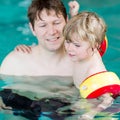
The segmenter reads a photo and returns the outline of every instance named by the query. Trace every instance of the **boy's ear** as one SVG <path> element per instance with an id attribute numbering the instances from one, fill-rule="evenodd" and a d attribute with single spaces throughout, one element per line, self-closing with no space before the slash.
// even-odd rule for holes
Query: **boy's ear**
<path id="1" fill-rule="evenodd" d="M 34 29 L 31 23 L 29 21 L 29 26 L 34 36 L 36 36 Z"/>

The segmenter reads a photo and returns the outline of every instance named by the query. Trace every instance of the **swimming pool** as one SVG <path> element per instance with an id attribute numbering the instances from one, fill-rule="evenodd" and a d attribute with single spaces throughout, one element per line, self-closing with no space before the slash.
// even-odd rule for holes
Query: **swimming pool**
<path id="1" fill-rule="evenodd" d="M 5 76 L 1 75 L 0 78 L 0 87 L 2 92 L 0 92 L 5 104 L 8 105 L 12 106 L 13 110 L 1 110 L 0 113 L 0 120 L 78 120 L 78 117 L 84 113 L 88 112 L 93 108 L 95 108 L 97 104 L 98 105 L 100 101 L 95 99 L 88 100 L 86 99 L 80 99 L 79 96 L 79 92 L 75 87 L 73 83 L 73 81 L 71 77 L 50 76 L 33 77 L 27 76 L 16 77 L 10 76 Z M 97 114 L 94 120 L 119 120 L 120 113 L 116 113 L 120 111 L 120 97 L 118 97 L 110 107 L 104 111 Z"/>
<path id="2" fill-rule="evenodd" d="M 5 56 L 13 49 L 14 49 L 16 45 L 21 44 L 26 44 L 30 45 L 38 43 L 31 33 L 28 26 L 27 12 L 27 8 L 29 5 L 31 1 L 32 0 L 6 0 L 8 1 L 1 0 L 0 3 L 0 11 L 2 11 L 0 15 L 0 41 L 1 39 L 0 48 L 0 64 Z M 109 44 L 108 49 L 108 50 L 104 56 L 103 59 L 108 69 L 113 71 L 117 73 L 120 78 L 120 72 L 119 68 L 120 60 L 120 35 L 119 37 L 120 31 L 120 25 L 119 27 L 120 16 L 119 12 L 120 10 L 119 5 L 120 7 L 120 1 L 118 0 L 113 1 L 111 0 L 106 0 L 103 2 L 99 0 L 98 1 L 94 0 L 78 0 L 78 1 L 81 5 L 81 11 L 86 10 L 94 11 L 96 12 L 104 18 L 108 25 L 108 29 L 107 34 Z M 63 0 L 67 9 L 68 12 L 68 6 L 67 4 L 69 0 Z"/>
<path id="3" fill-rule="evenodd" d="M 31 33 L 28 26 L 28 20 L 26 16 L 27 11 L 27 7 L 28 7 L 31 1 L 32 0 L 1 0 L 0 3 L 0 11 L 2 11 L 0 15 L 0 41 L 1 39 L 0 48 L 0 65 L 6 54 L 12 50 L 16 45 L 21 44 L 29 44 L 27 45 L 37 44 L 36 40 Z M 103 60 L 109 70 L 116 72 L 120 78 L 120 35 L 119 37 L 120 31 L 120 25 L 119 27 L 120 16 L 119 12 L 120 10 L 119 5 L 120 7 L 120 1 L 118 0 L 112 1 L 114 0 L 105 0 L 104 2 L 99 0 L 77 0 L 80 2 L 81 6 L 81 11 L 86 10 L 94 11 L 96 12 L 104 18 L 108 25 L 108 30 L 107 35 L 109 44 L 108 49 L 106 53 L 103 57 Z M 12 88 L 16 93 L 16 91 L 27 96 L 28 94 L 31 99 L 35 98 L 34 97 L 38 98 L 42 97 L 44 95 L 49 96 L 47 95 L 52 95 L 57 97 L 58 98 L 62 96 L 64 99 L 65 97 L 69 98 L 73 104 L 76 100 L 78 96 L 74 96 L 72 91 L 67 91 L 70 89 L 74 91 L 75 94 L 77 92 L 74 87 L 73 87 L 71 82 L 68 83 L 65 81 L 62 83 L 59 82 L 54 85 L 58 87 L 54 90 L 51 90 L 52 92 L 41 89 L 39 90 L 39 87 L 36 87 L 36 84 L 43 86 L 45 87 L 41 80 L 49 80 L 50 84 L 53 80 L 60 79 L 69 79 L 67 78 L 62 78 L 58 76 L 53 78 L 51 78 L 47 76 L 47 78 L 41 77 L 37 78 L 29 77 L 20 77 L 16 78 L 7 76 L 5 76 L 5 78 L 0 77 L 1 81 L 3 79 L 4 81 L 0 83 L 0 86 L 3 86 L 4 84 L 13 85 Z M 85 100 L 80 100 L 80 102 L 78 101 L 77 105 L 82 109 L 81 111 L 77 110 L 76 112 L 71 115 L 67 114 L 67 115 L 63 117 L 69 120 L 75 120 L 77 117 L 77 113 L 81 114 L 88 110 L 90 110 L 91 104 L 89 101 Z M 19 115 L 14 115 L 9 111 L 4 111 L 4 110 L 0 112 L 0 120 L 26 120 L 26 117 L 24 117 L 17 113 L 13 113 Z M 120 113 L 119 115 L 119 113 L 111 115 L 107 115 L 107 112 L 103 112 L 99 114 L 98 114 L 95 120 L 101 119 L 104 120 L 114 120 L 119 120 Z M 113 113 L 119 109 L 120 105 L 120 98 L 118 98 L 115 102 L 112 107 L 107 110 L 112 112 Z M 29 83 L 23 83 L 24 79 L 28 79 L 28 81 L 39 79 L 40 81 L 39 84 L 37 83 L 33 86 L 31 87 L 32 83 L 28 84 Z M 49 113 L 44 113 L 46 114 L 39 118 L 41 120 L 49 120 L 50 118 L 51 117 L 47 117 Z M 19 83 L 19 85 L 25 85 L 24 89 L 25 88 L 30 88 L 28 93 L 26 89 L 22 91 L 21 91 L 20 87 L 17 83 Z M 62 84 L 68 84 L 69 88 L 63 88 L 58 89 L 61 85 Z M 70 106 L 65 107 L 67 108 L 61 108 L 63 109 L 59 112 L 62 113 L 62 111 L 69 110 Z M 69 0 L 63 0 L 68 11 L 68 7 L 67 4 Z M 64 96 L 61 95 L 63 95 L 62 89 L 64 90 L 65 89 L 68 94 Z M 57 89 L 59 91 L 57 95 L 53 92 Z M 43 91 L 41 95 L 38 91 Z M 91 102 L 96 103 L 96 100 Z M 54 115 L 54 118 L 59 116 Z M 35 94 L 36 92 L 36 96 L 32 96 Z M 16 83 L 16 84 L 12 84 L 12 83 Z M 49 93 L 47 94 L 43 94 L 45 93 Z M 55 119 L 59 120 L 58 118 Z M 8 81 L 10 80 L 11 82 Z M 62 117 L 61 120 L 63 119 Z"/>

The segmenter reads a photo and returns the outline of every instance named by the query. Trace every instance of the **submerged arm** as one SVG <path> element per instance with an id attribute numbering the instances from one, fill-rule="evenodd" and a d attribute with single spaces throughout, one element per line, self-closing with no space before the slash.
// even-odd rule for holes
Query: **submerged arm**
<path id="1" fill-rule="evenodd" d="M 101 103 L 96 106 L 96 108 L 94 108 L 89 112 L 86 113 L 81 116 L 79 120 L 86 120 L 90 119 L 93 120 L 93 119 L 96 115 L 97 114 L 102 111 L 106 109 L 110 106 L 111 106 L 114 99 L 110 96 L 111 95 L 107 93 L 103 95 L 99 98 L 103 101 Z"/>

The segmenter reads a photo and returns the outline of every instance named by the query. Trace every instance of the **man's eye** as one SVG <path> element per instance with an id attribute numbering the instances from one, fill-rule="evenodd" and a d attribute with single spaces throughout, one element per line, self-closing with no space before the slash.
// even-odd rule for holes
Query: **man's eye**
<path id="1" fill-rule="evenodd" d="M 39 27 L 45 27 L 47 25 L 39 25 Z"/>

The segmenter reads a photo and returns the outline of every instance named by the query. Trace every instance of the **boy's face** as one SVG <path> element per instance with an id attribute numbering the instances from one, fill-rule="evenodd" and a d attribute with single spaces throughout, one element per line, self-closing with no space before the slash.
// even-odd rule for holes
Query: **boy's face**
<path id="1" fill-rule="evenodd" d="M 80 39 L 77 34 L 74 33 L 71 38 L 71 41 L 67 40 L 65 42 L 65 48 L 67 52 L 67 53 L 70 57 L 72 61 L 77 62 L 82 61 L 88 59 L 92 54 L 93 56 L 93 52 L 91 46 L 90 48 L 90 43 L 89 42 L 84 40 L 80 40 Z"/>
<path id="2" fill-rule="evenodd" d="M 58 16 L 54 13 L 56 12 L 52 10 L 51 9 L 50 14 L 47 14 L 46 10 L 44 9 L 41 13 L 41 19 L 37 18 L 35 21 L 34 25 L 34 29 L 32 29 L 33 34 L 37 37 L 39 44 L 45 49 L 51 51 L 55 51 L 59 49 L 63 44 L 63 38 L 62 33 L 64 25 L 65 27 L 66 22 L 63 16 L 64 15 L 59 14 Z"/>

